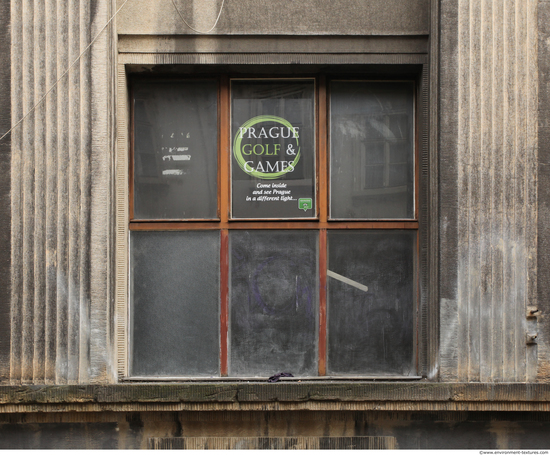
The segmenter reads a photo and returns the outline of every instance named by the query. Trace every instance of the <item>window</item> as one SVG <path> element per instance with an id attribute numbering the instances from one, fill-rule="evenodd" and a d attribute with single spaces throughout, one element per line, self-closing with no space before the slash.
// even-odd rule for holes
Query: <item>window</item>
<path id="1" fill-rule="evenodd" d="M 260 78 L 224 77 L 171 80 L 136 79 L 132 85 L 132 153 L 130 165 L 130 377 L 135 378 L 262 378 L 286 371 L 297 377 L 416 377 L 417 371 L 418 232 L 418 162 L 415 144 L 415 81 L 330 78 L 320 74 L 316 77 Z"/>

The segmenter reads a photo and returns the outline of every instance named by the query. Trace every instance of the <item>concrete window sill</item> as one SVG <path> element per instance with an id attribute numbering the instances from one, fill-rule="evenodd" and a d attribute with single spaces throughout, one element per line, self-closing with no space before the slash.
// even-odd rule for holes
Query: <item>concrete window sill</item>
<path id="1" fill-rule="evenodd" d="M 481 383 L 380 382 L 368 381 L 312 381 L 294 382 L 282 381 L 277 383 L 257 382 L 201 382 L 179 383 L 147 383 L 104 385 L 56 385 L 0 386 L 0 413 L 12 412 L 125 411 L 243 410 L 350 410 L 355 411 L 378 410 L 435 410 L 458 411 L 462 410 L 497 411 L 550 411 L 550 384 L 504 383 L 495 384 Z"/>

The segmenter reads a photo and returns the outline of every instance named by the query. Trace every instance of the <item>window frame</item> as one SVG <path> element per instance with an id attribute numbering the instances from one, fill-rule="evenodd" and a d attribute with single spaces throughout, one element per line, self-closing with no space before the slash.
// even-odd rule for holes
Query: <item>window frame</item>
<path id="1" fill-rule="evenodd" d="M 370 77 L 360 77 L 356 74 L 349 75 L 316 73 L 312 75 L 283 76 L 261 75 L 244 76 L 240 73 L 231 78 L 228 74 L 217 76 L 218 84 L 218 219 L 146 220 L 133 219 L 134 112 L 132 90 L 130 90 L 130 109 L 129 204 L 128 231 L 142 231 L 197 230 L 210 229 L 219 231 L 221 243 L 221 264 L 228 264 L 229 230 L 262 229 L 303 229 L 314 230 L 319 233 L 319 278 L 320 282 L 319 297 L 319 375 L 307 379 L 349 379 L 349 376 L 326 376 L 327 346 L 327 230 L 413 230 L 417 232 L 415 271 L 414 345 L 416 376 L 383 377 L 382 379 L 408 380 L 421 378 L 425 369 L 420 358 L 423 341 L 421 322 L 422 304 L 421 263 L 421 191 L 420 166 L 422 159 L 420 155 L 420 105 L 423 100 L 419 82 L 420 76 L 404 78 L 394 74 L 387 78 L 381 78 L 379 73 Z M 316 144 L 315 152 L 316 184 L 316 219 L 231 219 L 231 97 L 230 84 L 233 79 L 259 79 L 263 80 L 314 79 Z M 330 184 L 330 84 L 331 80 L 346 81 L 390 82 L 412 82 L 414 87 L 413 109 L 414 159 L 414 218 L 408 219 L 357 220 L 329 218 Z M 220 375 L 215 380 L 238 380 L 243 378 L 227 377 L 229 321 L 229 267 L 220 266 L 220 358 Z M 138 77 L 134 80 L 169 81 L 198 79 L 197 74 L 186 77 Z M 154 380 L 204 380 L 204 378 L 179 377 L 175 378 L 155 377 Z M 147 380 L 152 378 L 126 376 L 125 379 L 134 381 Z M 126 340 L 131 351 L 131 340 L 129 334 Z M 371 376 L 361 376 L 356 379 L 368 380 Z M 207 78 L 214 79 L 209 73 Z"/>

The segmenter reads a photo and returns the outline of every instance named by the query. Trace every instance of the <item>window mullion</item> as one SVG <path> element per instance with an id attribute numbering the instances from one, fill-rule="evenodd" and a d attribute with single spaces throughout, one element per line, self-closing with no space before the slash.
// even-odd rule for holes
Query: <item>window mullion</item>
<path id="1" fill-rule="evenodd" d="M 326 77 L 321 75 L 318 79 L 317 107 L 318 106 L 317 116 L 318 148 L 318 172 L 317 170 L 318 179 L 319 222 L 326 223 L 328 218 L 328 195 L 327 130 L 327 122 L 328 118 L 327 107 Z M 319 307 L 318 372 L 319 376 L 326 376 L 327 344 L 327 316 L 326 312 L 327 306 L 326 298 L 327 286 L 327 230 L 322 227 L 319 232 Z"/>
<path id="2" fill-rule="evenodd" d="M 221 235 L 220 266 L 220 372 L 221 376 L 228 376 L 228 338 L 229 304 L 229 248 L 228 229 L 221 229 Z"/>
<path id="3" fill-rule="evenodd" d="M 321 222 L 326 222 L 328 218 L 328 166 L 327 159 L 328 155 L 327 150 L 327 121 L 328 119 L 327 106 L 326 76 L 320 76 L 318 80 L 318 110 L 317 114 L 318 148 L 318 195 L 317 199 L 319 202 L 319 218 Z"/>
<path id="4" fill-rule="evenodd" d="M 219 215 L 222 223 L 226 223 L 229 219 L 230 189 L 230 166 L 229 162 L 231 154 L 230 149 L 230 100 L 229 79 L 227 75 L 221 77 L 220 85 L 219 104 L 219 126 L 220 130 L 219 139 L 219 187 L 220 189 L 218 197 L 219 205 Z"/>
<path id="5" fill-rule="evenodd" d="M 219 126 L 220 130 L 219 139 L 219 186 L 220 190 L 218 196 L 219 206 L 219 216 L 222 223 L 227 223 L 229 218 L 230 182 L 229 176 L 230 170 L 229 160 L 230 158 L 230 102 L 229 79 L 227 75 L 222 75 L 220 81 L 219 106 Z M 227 229 L 221 229 L 220 274 L 220 376 L 228 376 L 228 336 L 229 314 L 229 235 Z"/>
<path id="6" fill-rule="evenodd" d="M 135 116 L 134 89 L 132 85 L 130 88 L 130 126 L 131 124 L 129 139 L 130 143 L 129 154 L 129 175 L 128 179 L 129 187 L 129 194 L 128 192 L 129 200 L 128 199 L 129 206 L 129 219 L 132 220 L 134 219 L 134 193 L 135 151 L 134 152 L 135 144 Z"/>
<path id="7" fill-rule="evenodd" d="M 326 301 L 327 293 L 327 229 L 320 229 L 319 234 L 319 317 L 319 340 L 318 353 L 319 357 L 318 362 L 318 370 L 319 376 L 326 376 L 327 345 L 327 315 L 326 311 L 327 307 Z"/>

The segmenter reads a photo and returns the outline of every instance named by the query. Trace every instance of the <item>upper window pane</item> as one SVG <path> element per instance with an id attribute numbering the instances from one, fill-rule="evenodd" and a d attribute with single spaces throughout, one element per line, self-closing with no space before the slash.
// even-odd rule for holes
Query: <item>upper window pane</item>
<path id="1" fill-rule="evenodd" d="M 134 219 L 212 219 L 217 217 L 217 134 L 217 81 L 180 81 L 179 82 L 135 83 L 134 92 Z"/>
<path id="2" fill-rule="evenodd" d="M 236 80 L 231 83 L 232 155 L 232 218 L 276 219 L 281 218 L 316 218 L 315 193 L 315 131 L 314 108 L 314 82 L 291 80 L 267 81 L 263 80 Z"/>
<path id="3" fill-rule="evenodd" d="M 414 87 L 412 83 L 397 82 L 335 81 L 331 83 L 330 114 L 331 174 L 330 181 L 330 215 L 332 219 L 414 219 L 414 156 L 413 113 Z"/>

